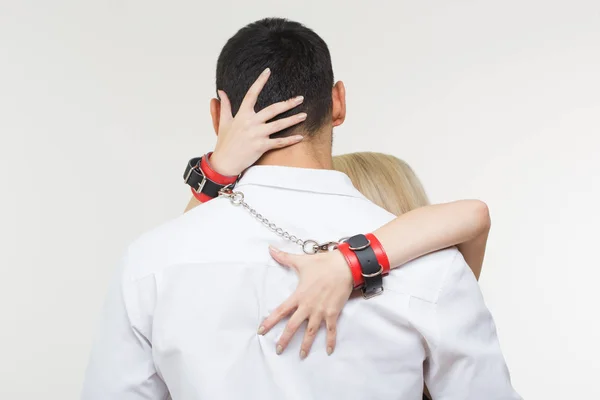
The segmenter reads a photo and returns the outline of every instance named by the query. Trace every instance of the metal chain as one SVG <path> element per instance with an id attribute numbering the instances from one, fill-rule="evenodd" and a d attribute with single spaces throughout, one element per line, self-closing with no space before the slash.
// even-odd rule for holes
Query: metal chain
<path id="1" fill-rule="evenodd" d="M 245 202 L 243 193 L 239 191 L 234 191 L 227 187 L 219 190 L 219 196 L 228 198 L 233 205 L 237 206 L 241 206 L 248 211 L 251 215 L 265 226 L 279 236 L 300 246 L 305 254 L 315 254 L 321 251 L 327 251 L 331 250 L 337 246 L 338 242 L 331 242 L 320 244 L 313 239 L 303 240 L 297 236 L 293 235 L 279 227 L 261 214 Z"/>

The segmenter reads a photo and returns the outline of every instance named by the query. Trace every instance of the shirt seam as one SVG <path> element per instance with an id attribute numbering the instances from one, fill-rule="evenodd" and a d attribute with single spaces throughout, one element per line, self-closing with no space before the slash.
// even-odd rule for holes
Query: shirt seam
<path id="1" fill-rule="evenodd" d="M 142 280 L 146 279 L 157 274 L 162 273 L 166 270 L 174 267 L 188 265 L 206 266 L 207 265 L 214 266 L 236 264 L 252 265 L 256 265 L 271 268 L 280 267 L 275 264 L 275 260 L 273 265 L 268 264 L 259 262 L 230 261 L 226 262 L 215 261 L 197 262 L 191 262 L 185 262 L 171 263 L 166 265 L 158 270 L 148 272 L 139 276 L 131 275 L 130 273 L 130 278 L 129 282 L 135 284 Z"/>
<path id="2" fill-rule="evenodd" d="M 457 249 L 456 253 L 451 262 L 446 269 L 444 276 L 444 278 L 436 296 L 436 300 L 433 307 L 435 318 L 434 325 L 436 339 L 435 344 L 436 349 L 440 347 L 441 343 L 441 333 L 438 320 L 438 306 L 442 291 L 446 288 L 448 282 L 450 271 L 456 260 L 460 252 Z"/>
<path id="3" fill-rule="evenodd" d="M 360 194 L 345 192 L 335 191 L 327 191 L 311 189 L 296 188 L 290 187 L 279 186 L 275 184 L 249 183 L 243 183 L 236 185 L 236 189 L 241 188 L 247 186 L 253 186 L 264 187 L 283 190 L 300 192 L 318 194 L 328 195 L 332 195 L 344 197 L 350 197 L 360 199 L 364 198 Z"/>
<path id="4" fill-rule="evenodd" d="M 386 292 L 387 291 L 393 292 L 397 294 L 402 294 L 407 296 L 411 298 L 417 299 L 425 302 L 429 304 L 433 304 L 435 305 L 437 301 L 437 299 L 433 300 L 417 295 L 409 293 L 405 291 L 398 290 L 393 288 L 385 288 Z"/>

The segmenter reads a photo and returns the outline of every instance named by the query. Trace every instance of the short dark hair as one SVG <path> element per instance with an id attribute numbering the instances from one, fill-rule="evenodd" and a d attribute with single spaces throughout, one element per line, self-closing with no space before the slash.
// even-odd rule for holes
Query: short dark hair
<path id="1" fill-rule="evenodd" d="M 300 128 L 311 137 L 326 121 L 332 111 L 332 102 L 331 93 L 334 81 L 330 54 L 326 43 L 313 31 L 300 23 L 280 18 L 267 18 L 252 23 L 244 27 L 228 40 L 218 58 L 216 74 L 217 89 L 224 90 L 230 99 L 233 115 L 236 114 L 247 91 L 263 70 L 268 67 L 272 71 L 269 80 L 259 96 L 255 109 L 257 112 L 265 107 L 277 102 L 289 99 L 300 95 L 304 96 L 303 104 L 274 118 L 278 119 L 302 112 L 307 112 L 307 119 L 299 125 L 279 131 L 275 136 L 287 136 L 296 128 Z"/>

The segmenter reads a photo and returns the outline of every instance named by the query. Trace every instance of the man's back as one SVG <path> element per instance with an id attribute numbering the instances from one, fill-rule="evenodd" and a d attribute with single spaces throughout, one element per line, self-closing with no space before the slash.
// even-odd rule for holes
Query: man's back
<path id="1" fill-rule="evenodd" d="M 123 298 L 108 307 L 113 316 L 119 307 L 125 310 L 121 323 L 128 323 L 136 350 L 128 351 L 125 338 L 100 338 L 92 358 L 84 398 L 164 398 L 168 389 L 173 399 L 367 399 L 421 399 L 425 362 L 428 384 L 435 399 L 470 399 L 486 392 L 486 399 L 516 399 L 495 336 L 495 328 L 483 304 L 474 278 L 458 252 L 452 249 L 426 256 L 392 272 L 384 281 L 385 293 L 373 299 L 351 298 L 339 319 L 336 352 L 331 356 L 326 356 L 324 332 L 319 332 L 312 353 L 303 361 L 298 356 L 301 334 L 297 335 L 283 355 L 276 355 L 275 344 L 284 327 L 283 322 L 265 336 L 256 335 L 256 330 L 262 320 L 294 291 L 297 281 L 295 273 L 275 263 L 268 254 L 268 244 L 293 252 L 300 252 L 299 247 L 282 239 L 253 218 L 246 210 L 224 198 L 214 200 L 145 235 L 130 246 L 119 291 Z M 252 167 L 237 186 L 248 203 L 272 222 L 300 238 L 325 242 L 358 233 L 371 232 L 394 217 L 368 201 L 354 189 L 346 176 L 334 171 L 297 169 L 281 167 Z M 101 372 L 115 357 L 122 358 L 109 372 Z"/>

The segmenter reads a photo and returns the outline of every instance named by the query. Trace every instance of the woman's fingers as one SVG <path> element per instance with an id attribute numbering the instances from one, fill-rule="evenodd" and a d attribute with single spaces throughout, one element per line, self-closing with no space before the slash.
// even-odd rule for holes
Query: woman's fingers
<path id="1" fill-rule="evenodd" d="M 287 128 L 298 124 L 306 120 L 308 114 L 304 113 L 300 113 L 292 116 L 280 119 L 269 123 L 262 126 L 261 131 L 266 136 L 276 133 L 282 130 Z"/>
<path id="2" fill-rule="evenodd" d="M 305 358 L 309 354 L 317 333 L 324 320 L 326 329 L 326 348 L 327 354 L 332 355 L 336 345 L 337 323 L 343 305 L 348 298 L 351 288 L 345 284 L 339 284 L 340 278 L 334 274 L 324 274 L 322 257 L 329 257 L 325 255 L 316 255 L 310 256 L 290 254 L 270 246 L 271 256 L 281 265 L 292 267 L 299 275 L 300 279 L 299 286 L 292 296 L 265 320 L 258 332 L 265 332 L 273 327 L 294 310 L 295 311 L 287 323 L 286 327 L 277 344 L 277 353 L 281 354 L 288 345 L 294 335 L 306 319 L 308 323 L 300 349 L 300 357 Z M 324 280 L 330 282 L 324 285 Z"/>
<path id="3" fill-rule="evenodd" d="M 309 320 L 304 336 L 302 344 L 301 343 L 300 358 L 302 359 L 306 358 L 311 348 L 321 324 L 322 320 L 322 316 L 317 314 L 310 316 Z"/>
<path id="4" fill-rule="evenodd" d="M 295 293 L 294 293 L 267 317 L 262 323 L 258 330 L 259 334 L 263 335 L 270 331 L 273 327 L 283 319 L 296 310 L 298 305 L 297 300 Z"/>
<path id="5" fill-rule="evenodd" d="M 259 76 L 249 89 L 244 98 L 240 106 L 240 110 L 250 111 L 250 110 L 254 111 L 254 107 L 257 101 L 259 95 L 269 78 L 271 72 L 269 68 L 266 68 Z"/>
<path id="6" fill-rule="evenodd" d="M 296 107 L 302 103 L 305 97 L 302 96 L 297 96 L 297 97 L 284 101 L 276 103 L 264 108 L 256 114 L 257 120 L 261 122 L 265 122 L 270 120 L 280 114 Z"/>
<path id="7" fill-rule="evenodd" d="M 296 262 L 301 255 L 295 255 L 282 251 L 271 246 L 269 246 L 269 250 L 270 254 L 274 260 L 280 264 L 297 270 L 296 266 L 297 264 Z"/>
<path id="8" fill-rule="evenodd" d="M 339 317 L 339 312 L 337 313 L 330 313 L 325 316 L 325 321 L 327 334 L 326 343 L 326 350 L 328 355 L 332 354 L 335 348 L 337 331 L 337 321 Z"/>
<path id="9" fill-rule="evenodd" d="M 220 119 L 221 123 L 225 122 L 225 121 L 233 119 L 233 115 L 232 114 L 230 101 L 228 98 L 227 94 L 222 90 L 218 90 L 218 92 L 220 100 Z"/>
<path id="10" fill-rule="evenodd" d="M 303 140 L 304 137 L 301 135 L 292 136 L 283 138 L 271 139 L 266 139 L 265 147 L 266 151 L 282 148 L 296 144 Z"/>
<path id="11" fill-rule="evenodd" d="M 309 316 L 308 311 L 302 308 L 298 308 L 289 320 L 277 344 L 276 349 L 277 354 L 281 354 L 285 350 L 294 334 L 295 334 L 302 324 Z"/>

